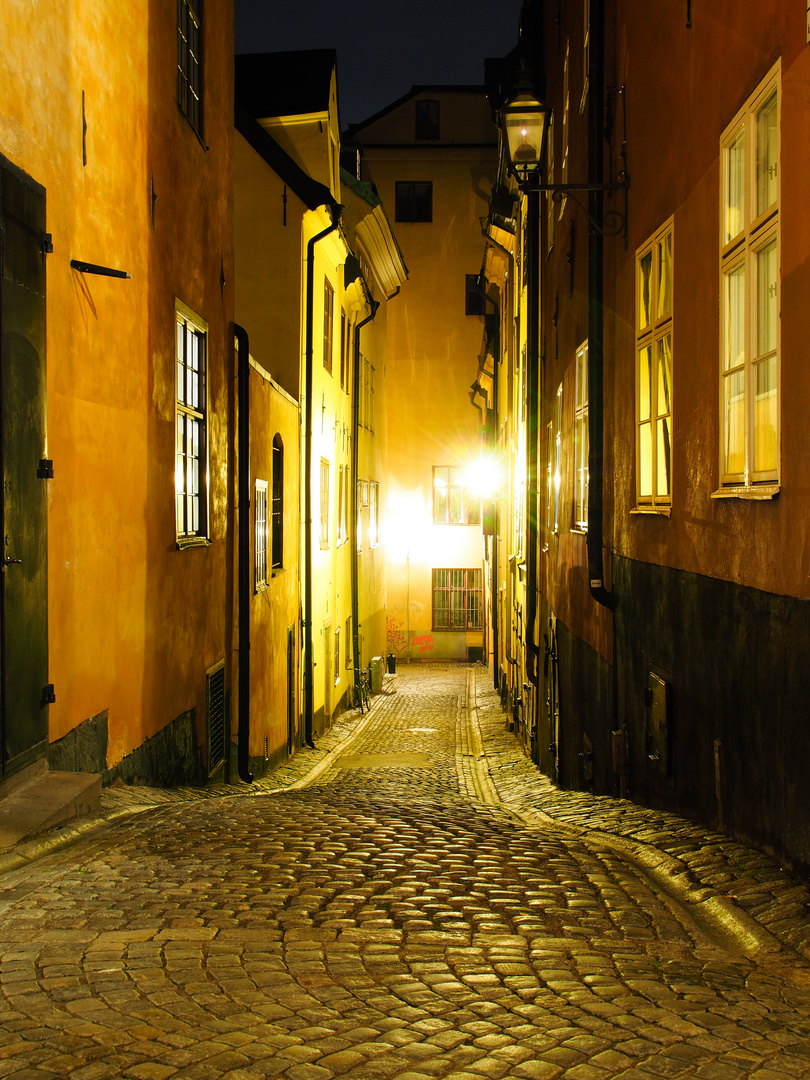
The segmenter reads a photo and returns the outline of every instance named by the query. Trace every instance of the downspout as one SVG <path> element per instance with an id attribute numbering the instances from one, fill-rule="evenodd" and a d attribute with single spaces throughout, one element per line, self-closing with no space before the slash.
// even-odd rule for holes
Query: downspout
<path id="1" fill-rule="evenodd" d="M 359 689 L 359 670 L 360 666 L 359 643 L 359 554 L 357 548 L 357 523 L 359 507 L 357 493 L 359 465 L 360 355 L 360 329 L 374 319 L 381 303 L 370 298 L 371 313 L 354 327 L 354 350 L 353 381 L 354 391 L 352 403 L 352 471 L 351 476 L 352 506 L 350 532 L 350 542 L 352 550 L 352 629 L 353 679 L 355 688 Z M 393 299 L 399 292 L 399 286 L 396 291 L 389 299 Z"/>
<path id="2" fill-rule="evenodd" d="M 509 274 L 510 281 L 514 281 L 514 254 L 487 233 L 486 226 L 482 226 L 482 233 L 487 241 L 503 252 L 507 257 L 510 269 Z M 504 633 L 503 636 L 505 656 L 508 664 L 514 668 L 518 662 L 511 654 L 511 634 Z M 511 612 L 512 604 L 511 592 L 507 591 L 506 602 L 506 609 Z M 497 381 L 495 387 L 496 409 L 498 402 Z M 496 683 L 495 689 L 500 691 L 500 685 Z M 493 557 L 497 557 L 497 546 Z M 511 579 L 507 575 L 507 584 Z"/>
<path id="3" fill-rule="evenodd" d="M 612 610 L 616 605 L 616 597 L 604 587 L 603 544 L 604 415 L 603 386 L 603 358 L 604 342 L 603 291 L 604 237 L 600 230 L 603 220 L 603 191 L 594 190 L 589 193 L 589 214 L 598 227 L 590 226 L 588 240 L 588 313 L 589 469 L 587 552 L 590 591 L 596 602 Z M 590 11 L 591 70 L 589 74 L 590 98 L 588 124 L 589 158 L 589 183 L 594 185 L 603 183 L 604 161 L 603 134 L 604 88 L 604 0 L 593 0 Z"/>
<path id="4" fill-rule="evenodd" d="M 314 277 L 314 250 L 316 245 L 339 227 L 342 209 L 336 204 L 329 207 L 333 217 L 332 224 L 308 240 L 307 248 L 305 335 L 305 413 L 304 430 L 305 446 L 303 478 L 304 482 L 304 574 L 305 580 L 303 625 L 304 639 L 304 736 L 306 745 L 313 748 L 313 657 L 312 634 L 312 429 L 313 339 Z"/>
<path id="5" fill-rule="evenodd" d="M 538 648 L 535 642 L 535 626 L 537 614 L 537 558 L 538 536 L 537 516 L 538 434 L 538 413 L 540 286 L 539 274 L 540 222 L 540 192 L 532 188 L 528 193 L 528 283 L 529 292 L 527 304 L 527 384 L 528 406 L 527 441 L 527 605 L 526 634 L 527 678 L 536 691 L 539 685 L 538 662 Z"/>
<path id="6" fill-rule="evenodd" d="M 237 733 L 238 755 L 237 763 L 239 776 L 246 784 L 254 781 L 249 766 L 250 704 L 250 606 L 251 600 L 250 519 L 250 449 L 249 338 L 245 329 L 235 323 L 234 330 L 237 346 L 238 364 L 237 379 L 238 413 L 238 467 L 237 496 L 239 512 L 238 535 L 238 722 Z"/>

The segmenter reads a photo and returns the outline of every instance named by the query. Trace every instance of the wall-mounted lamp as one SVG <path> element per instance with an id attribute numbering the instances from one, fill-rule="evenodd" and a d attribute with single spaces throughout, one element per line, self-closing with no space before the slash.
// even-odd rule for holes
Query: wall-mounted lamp
<path id="1" fill-rule="evenodd" d="M 500 109 L 500 123 L 507 155 L 509 173 L 514 176 L 521 192 L 538 191 L 549 192 L 556 203 L 569 196 L 587 216 L 591 226 L 603 236 L 623 236 L 626 248 L 629 177 L 624 167 L 625 143 L 622 143 L 621 158 L 622 167 L 617 182 L 569 184 L 542 184 L 541 176 L 551 108 L 534 96 L 532 75 L 523 60 L 516 78 L 514 96 Z M 624 211 L 612 210 L 604 214 L 602 220 L 596 220 L 575 193 L 594 191 L 624 191 Z M 624 86 L 615 91 L 624 100 Z"/>

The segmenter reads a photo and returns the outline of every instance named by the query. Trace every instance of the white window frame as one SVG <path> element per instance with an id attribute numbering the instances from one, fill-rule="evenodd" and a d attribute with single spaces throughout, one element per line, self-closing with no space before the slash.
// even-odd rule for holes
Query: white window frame
<path id="1" fill-rule="evenodd" d="M 209 543 L 208 397 L 208 324 L 181 301 L 175 297 L 175 509 L 176 541 L 179 548 Z M 193 364 L 189 362 L 189 353 L 195 341 L 197 352 L 196 385 Z"/>
<path id="2" fill-rule="evenodd" d="M 574 497 L 573 501 L 574 531 L 587 532 L 588 526 L 589 451 L 588 404 L 588 343 L 586 339 L 577 349 L 575 355 L 574 464 Z"/>
<path id="3" fill-rule="evenodd" d="M 668 513 L 672 503 L 673 375 L 674 244 L 674 220 L 671 216 L 636 252 L 636 293 L 635 316 L 636 338 L 635 367 L 635 410 L 636 510 Z M 660 309 L 662 252 L 668 242 L 670 257 L 669 308 Z M 668 380 L 669 402 L 660 400 L 659 390 L 661 383 L 659 364 L 666 364 L 666 344 L 669 340 L 669 359 Z M 668 438 L 669 468 L 665 473 L 667 483 L 661 484 L 660 453 L 666 454 Z M 644 452 L 645 443 L 649 451 L 649 483 L 645 483 Z M 645 373 L 643 366 L 648 349 L 650 360 Z M 649 259 L 649 274 L 644 273 L 644 262 Z"/>
<path id="4" fill-rule="evenodd" d="M 721 135 L 720 250 L 720 293 L 721 315 L 719 382 L 719 473 L 720 485 L 713 497 L 771 498 L 779 491 L 780 478 L 781 346 L 780 188 L 781 62 L 777 62 Z M 757 115 L 775 94 L 776 100 L 776 152 L 770 173 L 773 184 L 771 201 L 762 210 L 758 206 L 758 138 Z M 774 336 L 773 345 L 758 356 L 758 256 L 774 246 L 776 265 L 773 300 Z M 767 426 L 757 418 L 757 382 L 764 365 L 773 362 L 775 368 L 765 396 L 774 398 L 772 465 L 756 461 L 758 431 Z M 742 406 L 743 448 L 739 468 L 731 467 L 727 447 L 730 425 L 726 400 L 731 391 L 731 380 L 742 375 Z M 736 325 L 740 335 L 731 336 L 730 325 L 735 301 L 731 296 L 731 278 L 743 273 L 745 283 L 739 297 L 741 317 Z M 733 156 L 740 135 L 745 139 L 740 171 L 732 177 Z M 731 360 L 736 342 L 736 363 Z"/>
<path id="5" fill-rule="evenodd" d="M 259 593 L 267 588 L 268 564 L 268 552 L 270 536 L 268 512 L 269 508 L 268 489 L 268 481 L 255 478 L 254 513 L 254 592 Z"/>

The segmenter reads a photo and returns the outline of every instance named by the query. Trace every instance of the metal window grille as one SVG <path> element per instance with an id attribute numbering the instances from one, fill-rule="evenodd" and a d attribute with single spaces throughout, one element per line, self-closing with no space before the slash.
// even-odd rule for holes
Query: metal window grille
<path id="1" fill-rule="evenodd" d="M 255 485 L 255 556 L 254 560 L 255 572 L 255 591 L 259 591 L 267 586 L 267 568 L 268 516 L 268 485 L 266 481 L 256 479 Z"/>
<path id="2" fill-rule="evenodd" d="M 225 662 L 223 658 L 206 673 L 206 714 L 208 771 L 209 775 L 224 761 L 225 751 Z"/>
<path id="3" fill-rule="evenodd" d="M 482 569 L 433 569 L 433 630 L 479 630 L 482 626 Z"/>
<path id="4" fill-rule="evenodd" d="M 203 77 L 202 54 L 202 0 L 177 0 L 177 103 L 196 133 L 202 137 L 202 81 Z"/>

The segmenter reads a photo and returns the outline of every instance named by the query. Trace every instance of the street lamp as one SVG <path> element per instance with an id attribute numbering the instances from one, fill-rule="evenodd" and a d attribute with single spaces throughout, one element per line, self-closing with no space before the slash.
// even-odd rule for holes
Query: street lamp
<path id="1" fill-rule="evenodd" d="M 502 125 L 510 168 L 516 177 L 521 188 L 528 186 L 532 178 L 539 175 L 539 170 L 544 154 L 550 108 L 535 97 L 533 91 L 532 75 L 523 60 L 516 78 L 515 95 L 501 110 Z"/>

